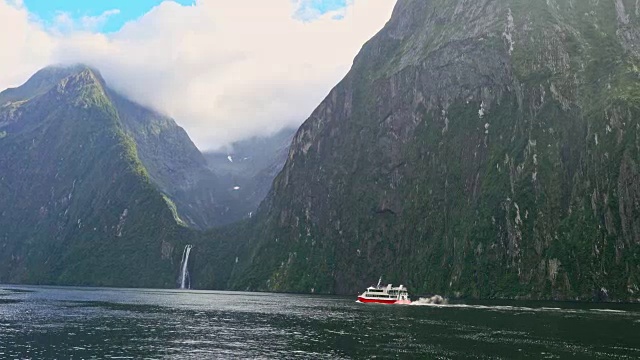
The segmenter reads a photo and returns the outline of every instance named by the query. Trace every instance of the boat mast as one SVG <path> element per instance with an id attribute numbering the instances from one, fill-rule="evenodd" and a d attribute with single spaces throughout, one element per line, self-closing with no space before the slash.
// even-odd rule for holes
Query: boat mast
<path id="1" fill-rule="evenodd" d="M 380 277 L 376 288 L 378 288 L 379 290 L 381 283 L 382 277 Z"/>

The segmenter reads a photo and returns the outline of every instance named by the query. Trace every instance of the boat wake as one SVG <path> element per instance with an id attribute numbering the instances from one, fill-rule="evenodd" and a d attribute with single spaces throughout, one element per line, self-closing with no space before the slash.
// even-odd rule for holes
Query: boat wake
<path id="1" fill-rule="evenodd" d="M 431 298 L 421 298 L 418 300 L 411 303 L 410 305 L 425 306 L 429 306 L 438 308 L 467 309 L 492 311 L 505 312 L 529 312 L 533 313 L 538 312 L 553 312 L 571 314 L 593 314 L 626 315 L 633 315 L 633 313 L 624 310 L 604 309 L 578 309 L 554 307 L 534 307 L 512 306 L 501 306 L 462 304 L 449 304 L 447 299 L 443 298 L 440 296 L 435 296 Z"/>
<path id="2" fill-rule="evenodd" d="M 520 306 L 498 305 L 488 305 L 472 304 L 456 303 L 450 304 L 448 299 L 439 295 L 435 295 L 430 297 L 424 297 L 412 302 L 404 300 L 395 302 L 396 305 L 426 306 L 437 308 L 481 310 L 487 311 L 508 312 L 529 312 L 533 313 L 538 312 L 553 312 L 569 314 L 601 314 L 625 316 L 628 315 L 637 316 L 638 313 L 630 312 L 625 310 L 600 308 L 582 309 L 554 307 L 534 307 Z M 355 303 L 366 303 L 358 299 Z M 640 320 L 635 321 L 640 323 Z"/>
<path id="3" fill-rule="evenodd" d="M 424 298 L 419 298 L 418 300 L 411 302 L 411 304 L 409 305 L 420 306 L 444 305 L 448 305 L 448 300 L 439 295 L 435 295 L 435 296 Z"/>

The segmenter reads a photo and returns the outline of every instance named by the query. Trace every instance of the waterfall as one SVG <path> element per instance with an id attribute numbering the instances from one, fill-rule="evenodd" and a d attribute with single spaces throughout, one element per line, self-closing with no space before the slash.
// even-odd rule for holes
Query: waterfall
<path id="1" fill-rule="evenodd" d="M 180 284 L 180 289 L 189 289 L 191 288 L 189 272 L 188 271 L 188 262 L 190 253 L 193 246 L 191 245 L 186 245 L 184 249 L 181 263 Z"/>

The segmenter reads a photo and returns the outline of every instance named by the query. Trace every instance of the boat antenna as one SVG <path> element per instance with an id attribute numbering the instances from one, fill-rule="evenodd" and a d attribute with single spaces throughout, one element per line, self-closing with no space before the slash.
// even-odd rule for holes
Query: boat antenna
<path id="1" fill-rule="evenodd" d="M 381 283 L 382 279 L 382 275 L 379 279 L 377 286 L 377 288 L 380 288 Z"/>

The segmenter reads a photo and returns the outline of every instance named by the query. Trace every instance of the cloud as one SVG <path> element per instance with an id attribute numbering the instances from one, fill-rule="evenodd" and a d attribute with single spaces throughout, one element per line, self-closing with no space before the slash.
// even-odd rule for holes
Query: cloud
<path id="1" fill-rule="evenodd" d="M 100 29 L 103 27 L 110 17 L 115 16 L 120 14 L 120 9 L 112 9 L 103 12 L 103 13 L 97 16 L 83 16 L 80 20 L 82 30 L 88 31 L 95 31 Z"/>
<path id="2" fill-rule="evenodd" d="M 24 8 L 21 0 L 7 2 L 0 0 L 0 47 L 1 51 L 0 56 L 0 89 L 17 85 L 25 80 L 29 76 L 51 60 L 51 54 L 56 46 L 57 41 L 44 31 L 39 23 Z"/>
<path id="3" fill-rule="evenodd" d="M 294 17 L 297 19 L 304 21 L 312 21 L 320 17 L 324 14 L 332 12 L 336 13 L 344 10 L 349 6 L 353 4 L 353 0 L 295 0 L 297 10 L 296 11 Z M 339 14 L 335 14 L 335 16 L 339 16 Z"/>
<path id="4" fill-rule="evenodd" d="M 139 102 L 153 107 L 175 118 L 201 149 L 213 149 L 250 136 L 271 134 L 286 126 L 300 125 L 334 85 L 345 75 L 362 44 L 377 32 L 390 16 L 395 0 L 350 0 L 345 8 L 316 13 L 311 17 L 301 15 L 310 2 L 285 0 L 202 0 L 189 7 L 169 1 L 164 2 L 139 19 L 126 24 L 120 31 L 106 35 L 92 32 L 101 20 L 90 21 L 70 32 L 53 31 L 34 20 L 20 4 L 9 5 L 5 0 L 0 0 L 0 47 L 13 50 L 9 58 L 1 54 L 0 65 L 4 70 L 0 76 L 0 87 L 15 85 L 17 79 L 24 80 L 29 74 L 50 63 L 86 63 L 100 69 L 110 86 Z M 104 18 L 116 13 L 104 13 Z"/>

